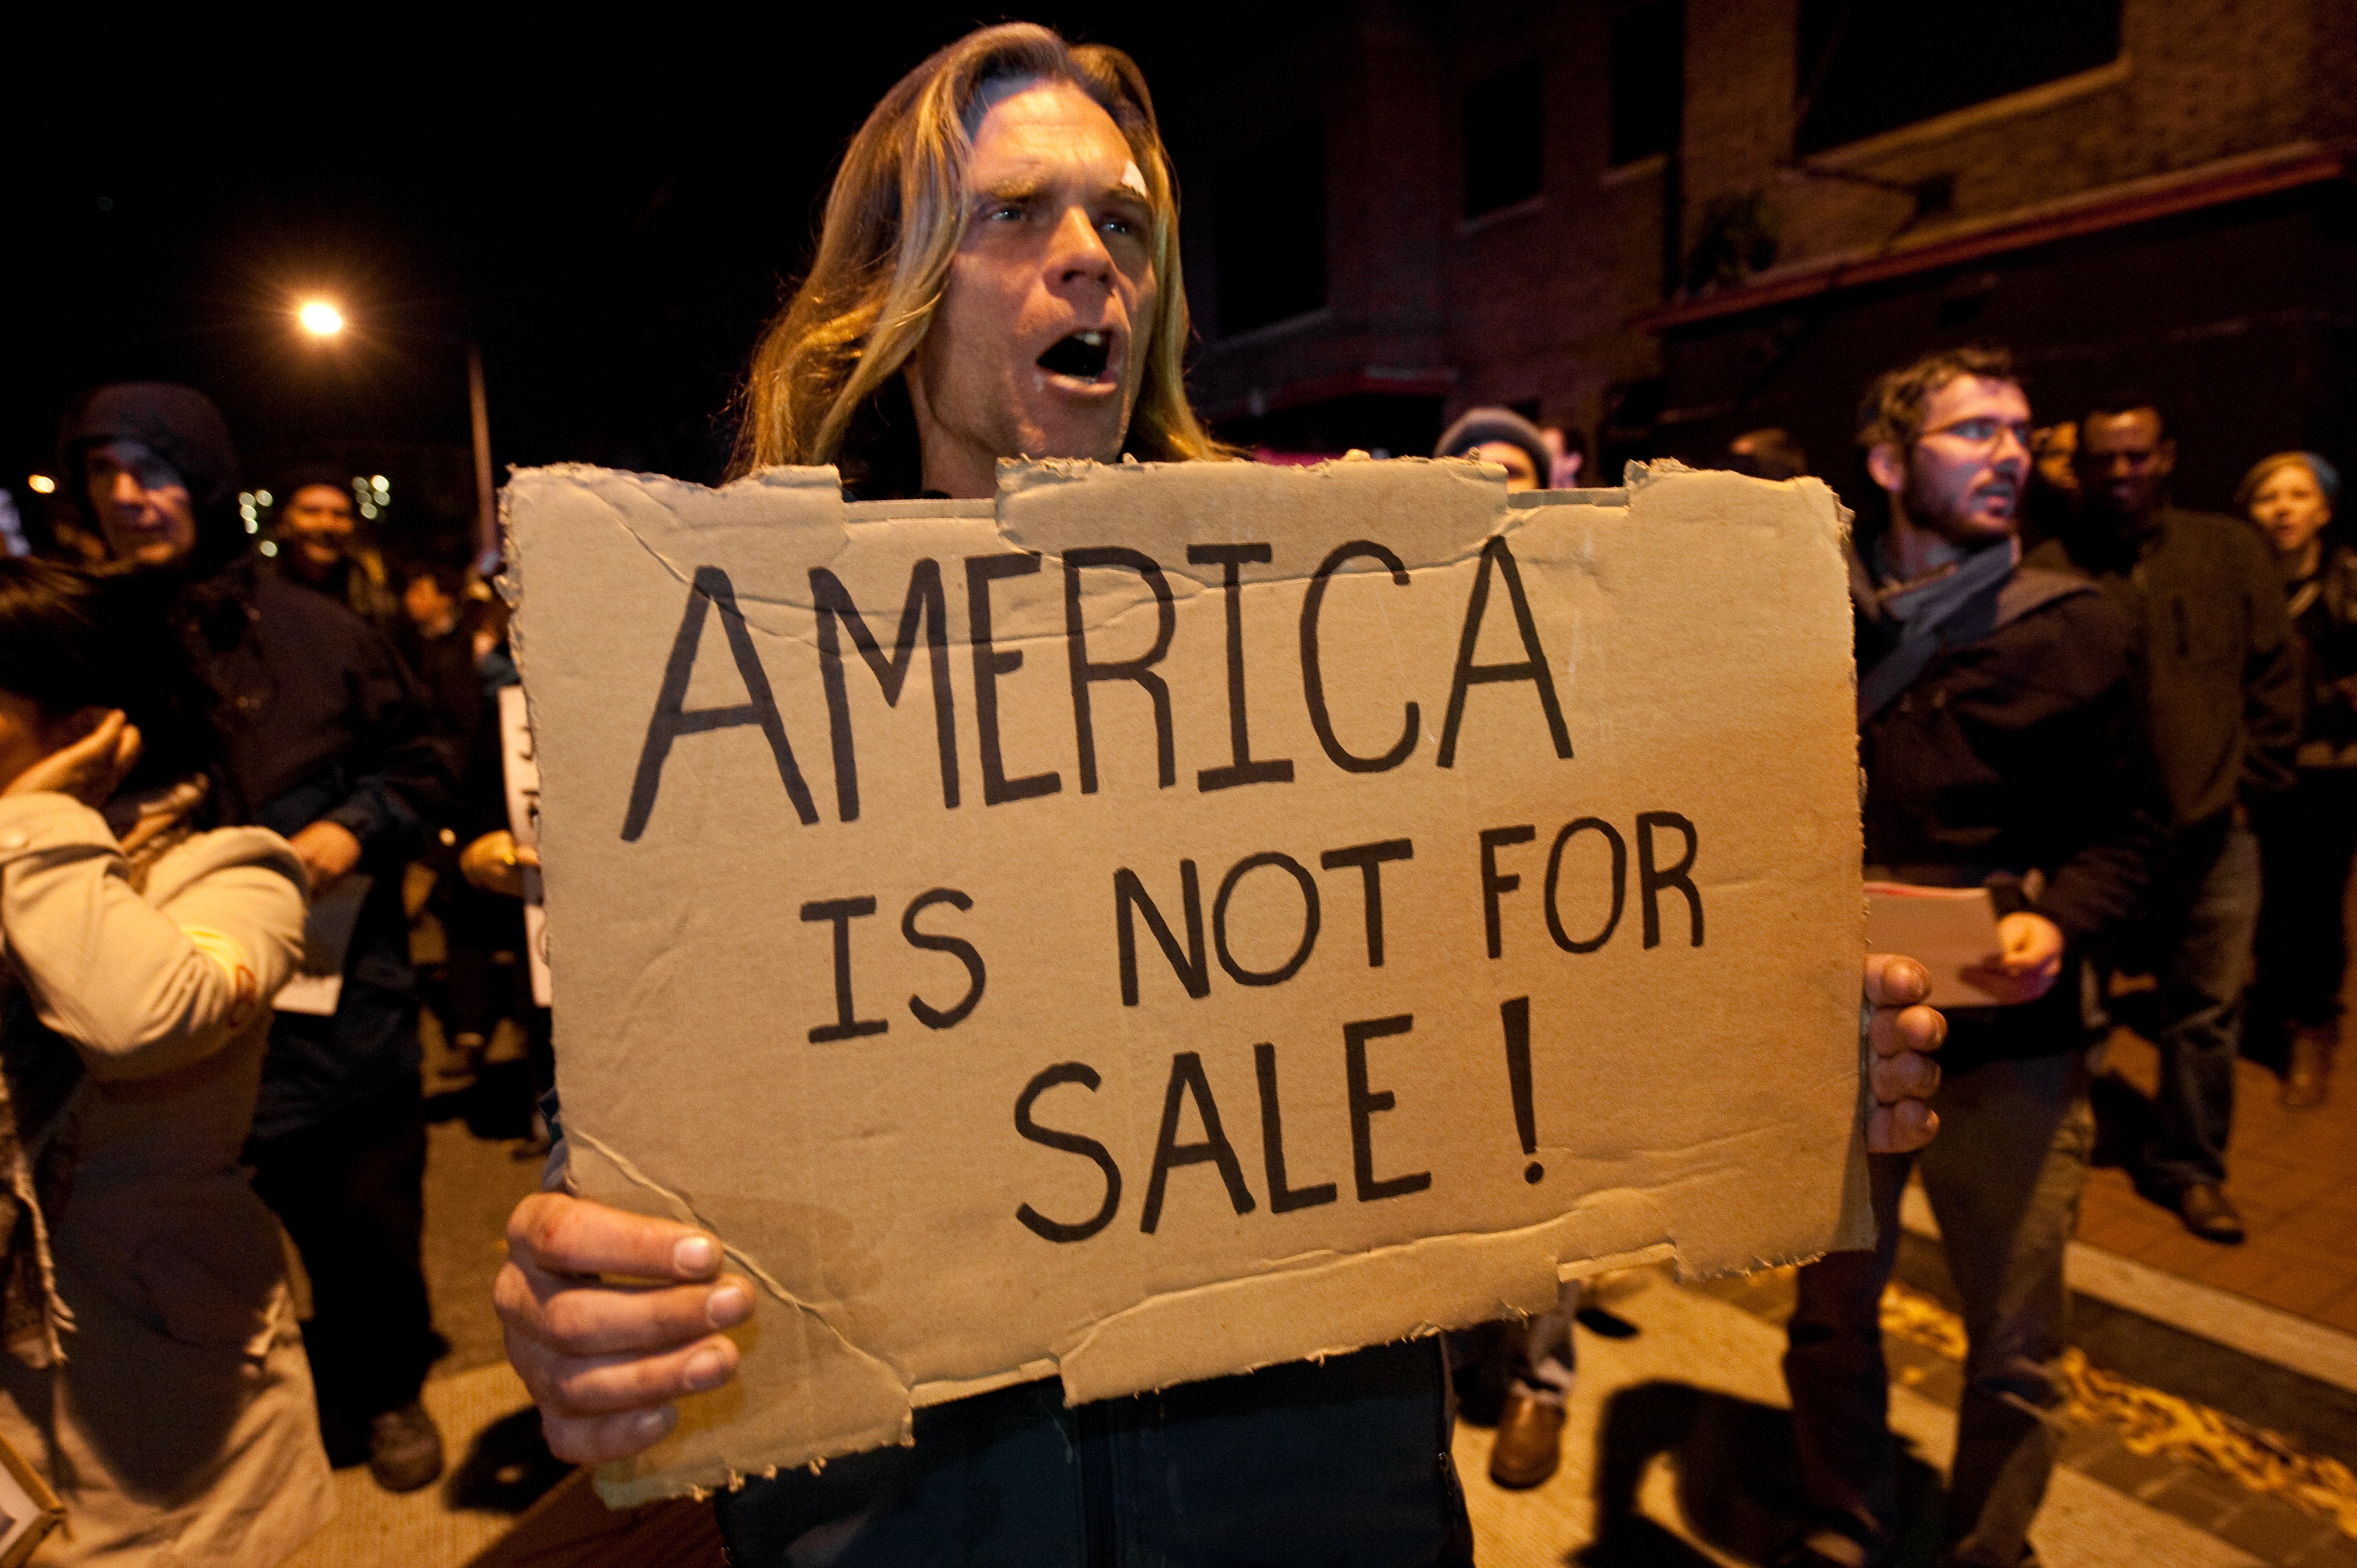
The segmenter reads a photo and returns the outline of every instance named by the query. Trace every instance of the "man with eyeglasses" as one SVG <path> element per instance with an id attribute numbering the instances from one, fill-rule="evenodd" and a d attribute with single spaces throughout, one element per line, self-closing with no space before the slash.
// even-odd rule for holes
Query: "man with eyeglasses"
<path id="1" fill-rule="evenodd" d="M 2075 461 L 2083 503 L 2077 525 L 2037 552 L 2036 563 L 2075 570 L 2100 585 L 2132 628 L 2131 659 L 2147 732 L 2169 798 L 2175 844 L 2136 937 L 2135 958 L 2150 964 L 2158 982 L 2153 1037 L 2162 1056 L 2153 1138 L 2141 1155 L 2139 1187 L 2173 1208 L 2194 1235 L 2226 1245 L 2244 1240 L 2244 1221 L 2223 1190 L 2243 1007 L 2260 902 L 2260 858 L 2249 812 L 2290 788 L 2303 701 L 2279 571 L 2257 533 L 2238 519 L 2179 510 L 2166 501 L 2177 449 L 2157 399 L 2133 392 L 2109 398 L 2083 419 Z"/>
<path id="2" fill-rule="evenodd" d="M 2003 353 L 1965 349 L 1935 353 L 1877 381 L 1861 408 L 1858 444 L 1887 519 L 1862 518 L 1852 571 L 1858 642 L 1858 703 L 1867 875 L 1878 880 L 1989 890 L 1998 918 L 1991 953 L 1966 990 L 1952 981 L 1934 993 L 1952 1023 L 1935 1107 L 1941 1136 L 1921 1154 L 1869 1156 L 1877 1250 L 1835 1253 L 1801 1270 L 1785 1365 L 1810 1517 L 1780 1563 L 1803 1568 L 1878 1563 L 1899 1527 L 1878 1305 L 1896 1262 L 1900 1193 L 1919 1167 L 1964 1309 L 1969 1342 L 1943 1562 L 1989 1565 L 2035 1563 L 2026 1533 L 2042 1500 L 2057 1442 L 2044 1413 L 2059 1402 L 2065 1301 L 2062 1263 L 2093 1141 L 2078 969 L 2089 944 L 2135 909 L 2160 854 L 2159 808 L 2137 729 L 2126 626 L 2113 604 L 2080 577 L 2020 566 L 2015 519 L 2029 470 L 2030 405 Z"/>

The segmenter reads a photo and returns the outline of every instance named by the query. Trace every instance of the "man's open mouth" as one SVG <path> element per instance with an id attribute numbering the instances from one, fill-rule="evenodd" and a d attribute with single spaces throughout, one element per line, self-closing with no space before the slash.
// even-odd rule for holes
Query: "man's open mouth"
<path id="1" fill-rule="evenodd" d="M 1110 334 L 1098 328 L 1069 334 L 1038 357 L 1036 363 L 1049 373 L 1092 382 L 1103 374 L 1112 350 Z"/>

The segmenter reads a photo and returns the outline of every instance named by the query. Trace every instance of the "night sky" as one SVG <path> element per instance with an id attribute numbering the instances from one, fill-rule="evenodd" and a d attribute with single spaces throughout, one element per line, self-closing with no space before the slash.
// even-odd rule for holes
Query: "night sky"
<path id="1" fill-rule="evenodd" d="M 846 141 L 882 91 L 932 48 L 994 16 L 959 7 L 896 5 L 839 9 L 873 19 L 813 23 L 780 6 L 760 22 L 665 26 L 654 11 L 630 17 L 629 30 L 474 37 L 404 18 L 404 33 L 372 40 L 340 17 L 318 45 L 287 41 L 283 23 L 246 37 L 143 30 L 59 39 L 40 56 L 60 66 L 9 93 L 4 169 L 15 283 L 6 291 L 8 351 L 0 365 L 0 483 L 26 501 L 25 475 L 48 467 L 59 411 L 77 389 L 120 379 L 184 380 L 210 392 L 227 413 L 255 484 L 274 462 L 310 451 L 341 452 L 360 463 L 417 443 L 464 449 L 469 435 L 462 343 L 479 341 L 486 356 L 495 461 L 501 467 L 578 459 L 716 480 L 730 436 L 725 408 L 758 332 L 808 256 L 826 180 Z M 1033 6 L 1025 17 L 1132 50 L 1157 85 L 1227 29 L 1192 12 L 1186 44 L 1143 37 L 1135 7 Z M 337 300 L 352 325 L 332 347 L 304 338 L 290 312 L 312 292 Z M 391 524 L 414 529 L 431 524 L 397 492 Z"/>

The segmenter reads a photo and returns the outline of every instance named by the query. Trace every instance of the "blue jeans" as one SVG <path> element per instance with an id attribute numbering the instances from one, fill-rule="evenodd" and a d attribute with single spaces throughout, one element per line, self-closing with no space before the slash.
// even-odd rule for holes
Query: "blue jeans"
<path id="1" fill-rule="evenodd" d="M 2256 836 L 2230 814 L 2180 831 L 2168 870 L 2154 889 L 2147 935 L 2158 988 L 2155 1042 L 2161 1056 L 2154 1137 L 2145 1152 L 2143 1177 L 2158 1193 L 2171 1196 L 2192 1185 L 2222 1183 L 2233 1107 L 2234 1074 L 2260 905 L 2260 856 Z"/>
<path id="2" fill-rule="evenodd" d="M 1943 1122 L 1939 1136 L 1920 1155 L 1868 1156 L 1878 1244 L 1874 1251 L 1837 1251 L 1800 1269 L 1784 1364 L 1805 1496 L 1813 1514 L 1844 1516 L 1886 1537 L 1899 1525 L 1878 1306 L 1898 1255 L 1900 1199 L 1911 1167 L 1920 1166 L 1953 1280 L 1963 1298 L 1968 1343 L 1956 1451 L 1949 1487 L 1943 1563 L 2010 1568 L 2023 1560 L 2029 1529 L 2043 1501 L 2060 1439 L 2046 1415 L 2062 1398 L 2058 1365 L 2067 1339 L 2064 1263 L 2094 1138 L 2083 1051 L 1988 1063 L 1943 1082 L 1932 1103 Z"/>

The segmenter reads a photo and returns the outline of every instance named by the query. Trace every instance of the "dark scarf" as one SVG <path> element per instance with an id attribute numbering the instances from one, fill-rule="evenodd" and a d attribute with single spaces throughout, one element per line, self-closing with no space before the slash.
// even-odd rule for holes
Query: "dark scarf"
<path id="1" fill-rule="evenodd" d="M 1862 564 L 1852 559 L 1853 594 L 1865 616 L 1896 631 L 1885 653 L 1859 680 L 1857 704 L 1861 724 L 1869 721 L 1914 682 L 1943 646 L 1942 628 L 1957 612 L 1981 596 L 1995 592 L 2014 571 L 2020 556 L 2018 541 L 2009 538 L 2001 543 L 1992 543 L 1913 579 L 1877 585 L 1867 581 Z"/>

